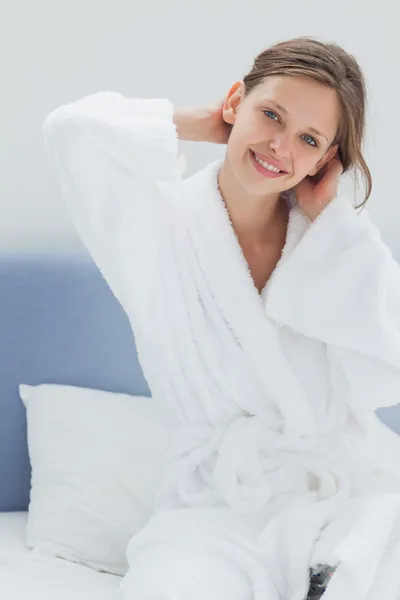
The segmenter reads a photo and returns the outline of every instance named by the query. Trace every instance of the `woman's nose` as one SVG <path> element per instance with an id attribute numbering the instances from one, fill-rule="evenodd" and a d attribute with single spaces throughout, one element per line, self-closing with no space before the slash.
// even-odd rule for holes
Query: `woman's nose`
<path id="1" fill-rule="evenodd" d="M 282 157 L 288 157 L 290 154 L 291 148 L 291 143 L 288 137 L 281 134 L 271 139 L 269 146 L 272 149 Z"/>

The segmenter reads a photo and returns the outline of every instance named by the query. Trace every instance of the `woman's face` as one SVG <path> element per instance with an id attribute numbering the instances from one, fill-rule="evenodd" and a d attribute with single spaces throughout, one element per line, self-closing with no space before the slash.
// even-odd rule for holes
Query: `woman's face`
<path id="1" fill-rule="evenodd" d="M 282 76 L 271 76 L 244 98 L 244 82 L 236 82 L 229 91 L 223 109 L 223 117 L 226 122 L 233 124 L 227 147 L 226 157 L 232 170 L 243 186 L 255 193 L 278 193 L 292 188 L 308 175 L 315 175 L 336 153 L 338 146 L 330 147 L 336 133 L 340 117 L 340 107 L 335 90 L 304 77 Z M 275 178 L 267 178 L 255 168 L 250 151 L 275 159 L 287 173 Z"/>

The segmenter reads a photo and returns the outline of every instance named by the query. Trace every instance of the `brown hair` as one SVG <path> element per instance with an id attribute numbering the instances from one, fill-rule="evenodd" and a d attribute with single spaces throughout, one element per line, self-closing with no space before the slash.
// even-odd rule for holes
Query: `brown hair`
<path id="1" fill-rule="evenodd" d="M 268 76 L 285 75 L 307 77 L 336 90 L 341 109 L 341 120 L 334 140 L 331 145 L 339 144 L 338 154 L 343 166 L 343 173 L 355 167 L 362 173 L 366 188 L 366 196 L 363 202 L 354 208 L 362 208 L 370 196 L 372 187 L 372 179 L 370 171 L 362 155 L 362 147 L 365 131 L 366 91 L 366 85 L 363 72 L 355 58 L 338 45 L 334 43 L 324 43 L 310 37 L 305 36 L 281 42 L 262 51 L 254 60 L 252 68 L 243 78 L 246 96 Z M 357 172 L 354 178 L 357 182 Z"/>

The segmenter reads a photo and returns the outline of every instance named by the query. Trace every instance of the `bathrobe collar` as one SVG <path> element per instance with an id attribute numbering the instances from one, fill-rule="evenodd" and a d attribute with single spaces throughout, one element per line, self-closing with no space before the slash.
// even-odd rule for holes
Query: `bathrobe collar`
<path id="1" fill-rule="evenodd" d="M 247 263 L 237 238 L 226 207 L 218 187 L 218 173 L 223 161 L 219 158 L 181 183 L 177 201 L 181 203 L 179 212 L 183 218 L 181 226 L 185 228 L 193 249 L 198 267 L 192 269 L 193 278 L 202 278 L 197 283 L 200 294 L 204 287 L 212 291 L 214 304 L 225 324 L 254 366 L 270 398 L 274 398 L 283 416 L 286 434 L 298 432 L 299 428 L 304 432 L 315 430 L 315 419 L 306 395 L 301 392 L 302 387 L 290 364 L 282 352 L 278 331 L 280 326 L 267 315 L 268 291 L 276 272 L 292 251 L 310 223 L 297 206 L 293 205 L 290 211 L 286 242 L 282 255 L 276 268 L 261 295 L 254 283 Z M 292 397 L 297 397 L 300 418 L 293 419 Z M 267 376 L 272 369 L 276 377 Z"/>
<path id="2" fill-rule="evenodd" d="M 291 253 L 310 225 L 310 221 L 295 202 L 293 192 L 289 190 L 281 194 L 290 209 L 285 243 L 279 260 L 272 274 L 260 294 L 253 280 L 249 266 L 246 260 L 230 218 L 228 211 L 218 186 L 218 175 L 223 163 L 224 159 L 217 159 L 184 181 L 186 189 L 185 202 L 189 199 L 190 208 L 194 211 L 197 217 L 209 220 L 206 234 L 213 238 L 213 243 L 210 247 L 219 252 L 220 258 L 214 256 L 215 262 L 221 262 L 224 266 L 223 282 L 237 294 L 242 295 L 244 301 L 257 305 L 261 308 L 266 305 L 269 289 L 275 273 Z M 195 201 L 198 195 L 199 201 Z"/>

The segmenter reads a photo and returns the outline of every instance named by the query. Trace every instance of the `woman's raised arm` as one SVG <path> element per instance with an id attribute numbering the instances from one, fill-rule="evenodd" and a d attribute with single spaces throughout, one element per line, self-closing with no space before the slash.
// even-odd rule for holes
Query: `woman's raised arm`
<path id="1" fill-rule="evenodd" d="M 43 132 L 46 145 L 53 160 L 66 208 L 80 237 L 120 302 L 122 298 L 126 277 L 124 262 L 129 260 L 131 277 L 134 277 L 133 265 L 136 254 L 142 254 L 145 250 L 141 245 L 148 238 L 156 244 L 157 220 L 159 216 L 158 203 L 160 199 L 158 182 L 179 180 L 184 170 L 184 164 L 178 154 L 178 137 L 173 117 L 174 111 L 172 102 L 166 98 L 154 99 L 127 98 L 117 92 L 105 91 L 92 94 L 72 103 L 58 107 L 47 116 L 43 124 Z"/>

